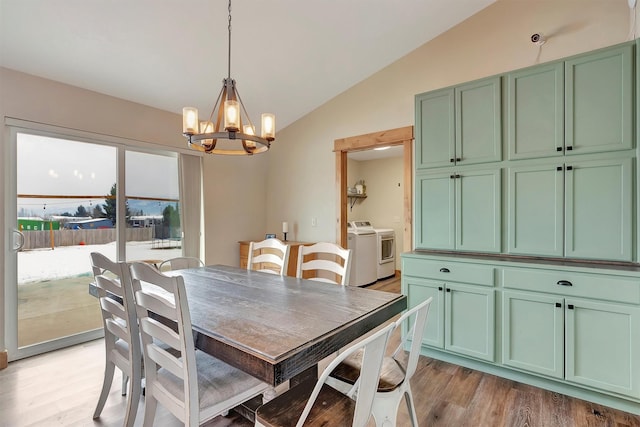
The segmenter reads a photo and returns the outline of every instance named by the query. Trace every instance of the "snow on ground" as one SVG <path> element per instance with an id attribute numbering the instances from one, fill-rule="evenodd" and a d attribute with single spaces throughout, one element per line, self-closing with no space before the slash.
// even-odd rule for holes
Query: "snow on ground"
<path id="1" fill-rule="evenodd" d="M 18 284 L 85 275 L 91 275 L 90 252 L 99 252 L 111 259 L 116 260 L 116 246 L 115 241 L 107 244 L 58 247 L 53 250 L 49 249 L 41 249 L 18 252 Z M 144 242 L 128 242 L 126 248 L 127 260 L 159 259 L 164 260 L 182 255 L 182 248 L 158 249 L 153 249 L 151 240 Z"/>

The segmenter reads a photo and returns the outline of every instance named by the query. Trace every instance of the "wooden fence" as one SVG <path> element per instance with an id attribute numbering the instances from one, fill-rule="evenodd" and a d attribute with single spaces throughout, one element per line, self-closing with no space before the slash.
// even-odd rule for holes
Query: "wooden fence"
<path id="1" fill-rule="evenodd" d="M 25 239 L 23 250 L 43 248 L 51 248 L 53 239 L 53 247 L 102 244 L 108 243 L 116 241 L 116 228 L 98 229 L 93 230 L 83 229 L 74 230 L 64 229 L 59 230 L 27 231 L 23 232 Z M 126 235 L 127 241 L 153 241 L 154 228 L 126 228 Z"/>

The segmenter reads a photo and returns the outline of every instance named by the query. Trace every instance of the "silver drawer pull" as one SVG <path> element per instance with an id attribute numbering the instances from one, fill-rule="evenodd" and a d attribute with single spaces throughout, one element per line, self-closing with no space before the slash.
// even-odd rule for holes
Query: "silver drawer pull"
<path id="1" fill-rule="evenodd" d="M 566 286 L 572 286 L 572 283 L 569 281 L 565 280 L 561 280 L 557 282 L 557 285 Z"/>

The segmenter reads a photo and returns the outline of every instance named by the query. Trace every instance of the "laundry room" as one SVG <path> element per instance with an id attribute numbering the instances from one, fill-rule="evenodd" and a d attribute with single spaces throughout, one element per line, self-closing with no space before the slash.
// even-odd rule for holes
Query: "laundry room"
<path id="1" fill-rule="evenodd" d="M 350 284 L 358 286 L 366 286 L 394 275 L 400 271 L 400 255 L 404 247 L 403 236 L 403 224 L 404 167 L 402 146 L 393 146 L 383 150 L 371 150 L 348 152 L 347 181 L 349 185 L 347 189 L 347 227 L 349 247 L 353 250 L 353 258 Z"/>

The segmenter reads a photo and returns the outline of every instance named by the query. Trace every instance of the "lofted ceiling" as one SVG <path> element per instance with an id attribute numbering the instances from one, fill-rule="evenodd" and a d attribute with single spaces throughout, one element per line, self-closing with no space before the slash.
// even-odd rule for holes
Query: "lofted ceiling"
<path id="1" fill-rule="evenodd" d="M 8 68 L 180 114 L 183 106 L 195 106 L 201 110 L 201 115 L 209 115 L 227 72 L 227 0 L 0 0 L 0 65 Z M 232 6 L 232 44 L 231 77 L 235 79 L 242 99 L 253 121 L 258 123 L 260 112 L 276 113 L 277 128 L 282 129 L 337 95 L 489 5 L 496 0 L 303 0 L 235 0 Z"/>

